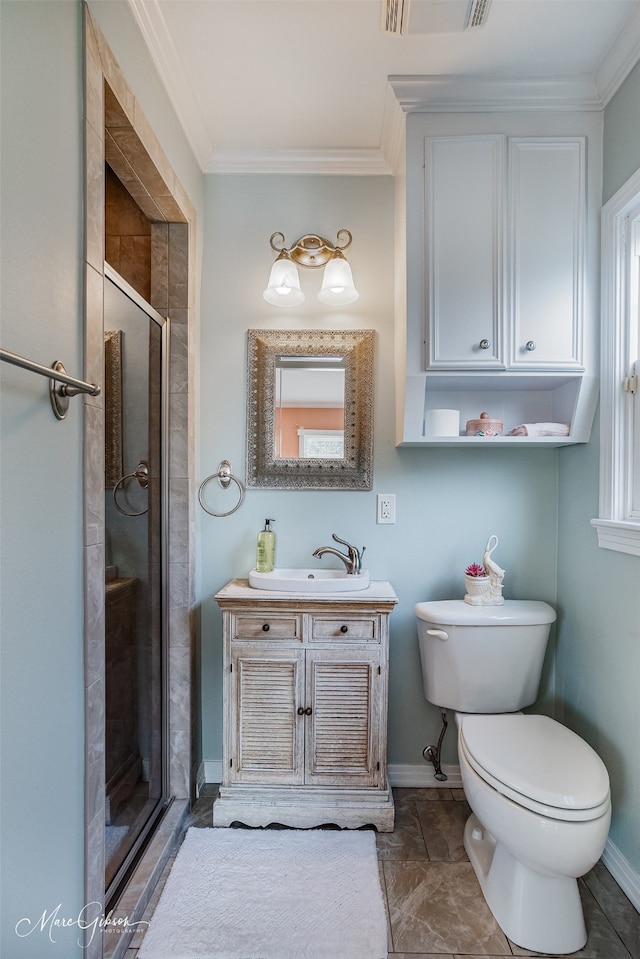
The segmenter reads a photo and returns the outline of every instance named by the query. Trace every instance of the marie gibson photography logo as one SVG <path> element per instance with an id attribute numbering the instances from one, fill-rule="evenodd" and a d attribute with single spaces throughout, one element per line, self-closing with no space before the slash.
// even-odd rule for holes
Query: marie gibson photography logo
<path id="1" fill-rule="evenodd" d="M 149 922 L 144 920 L 131 921 L 128 916 L 114 916 L 112 910 L 105 914 L 100 902 L 94 901 L 84 905 L 76 916 L 63 916 L 61 903 L 51 910 L 45 909 L 37 919 L 22 917 L 15 924 L 15 934 L 21 938 L 44 933 L 52 944 L 56 942 L 55 934 L 61 930 L 74 927 L 83 932 L 89 931 L 88 937 L 78 937 L 77 943 L 82 948 L 87 948 L 93 940 L 98 930 L 102 929 L 108 932 L 122 933 L 130 929 L 136 929 L 149 926 Z"/>

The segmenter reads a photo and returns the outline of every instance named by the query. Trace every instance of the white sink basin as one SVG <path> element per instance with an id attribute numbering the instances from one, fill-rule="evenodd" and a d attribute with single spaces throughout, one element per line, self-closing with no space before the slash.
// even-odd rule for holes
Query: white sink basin
<path id="1" fill-rule="evenodd" d="M 363 571 L 359 574 L 348 574 L 346 570 L 307 568 L 276 568 L 270 573 L 261 573 L 252 568 L 249 574 L 249 585 L 254 588 L 274 591 L 308 593 L 331 593 L 364 590 L 369 586 L 369 571 Z"/>

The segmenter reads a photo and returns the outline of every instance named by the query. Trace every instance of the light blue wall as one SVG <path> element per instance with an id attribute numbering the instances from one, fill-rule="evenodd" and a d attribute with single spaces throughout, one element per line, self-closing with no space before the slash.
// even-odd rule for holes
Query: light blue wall
<path id="1" fill-rule="evenodd" d="M 72 398 L 67 419 L 59 423 L 52 414 L 46 380 L 3 363 L 0 367 L 0 424 L 2 445 L 0 497 L 1 685 L 0 908 L 2 915 L 0 954 L 8 959 L 68 959 L 83 956 L 77 919 L 83 904 L 84 757 L 82 519 L 82 400 Z M 71 374 L 83 375 L 83 264 L 82 7 L 79 0 L 1 0 L 1 75 L 2 347 L 48 365 L 60 358 Z M 200 216 L 202 209 L 202 178 L 125 2 L 101 4 L 106 37 L 118 60 L 126 62 L 126 76 Z M 47 924 L 23 939 L 14 933 L 16 922 L 24 917 L 37 925 L 60 905 L 56 918 L 74 923 L 66 928 Z"/>
<path id="2" fill-rule="evenodd" d="M 394 207 L 392 178 L 366 177 L 207 176 L 200 360 L 201 376 L 198 480 L 213 472 L 222 458 L 229 458 L 237 474 L 244 478 L 246 334 L 248 328 L 371 328 L 377 331 L 374 488 L 372 492 L 248 491 L 242 508 L 230 517 L 216 520 L 199 511 L 199 598 L 201 605 L 203 759 L 221 760 L 221 616 L 212 596 L 231 577 L 245 577 L 255 560 L 255 537 L 267 516 L 276 518 L 277 565 L 310 565 L 312 549 L 328 542 L 333 531 L 360 546 L 367 545 L 366 563 L 374 579 L 390 579 L 401 600 L 391 619 L 391 665 L 389 723 L 389 762 L 422 765 L 422 749 L 439 731 L 439 712 L 423 700 L 413 607 L 417 601 L 463 595 L 463 571 L 468 562 L 480 560 L 487 537 L 495 531 L 501 540 L 495 557 L 507 570 L 505 596 L 555 600 L 557 497 L 557 455 L 554 451 L 397 449 L 394 440 L 393 301 L 394 266 Z M 312 271 L 300 271 L 306 302 L 293 312 L 269 306 L 261 299 L 273 258 L 268 241 L 272 231 L 283 231 L 289 244 L 306 232 L 317 232 L 332 240 L 340 227 L 353 231 L 349 257 L 361 296 L 356 304 L 334 313 L 315 300 L 321 277 Z M 397 494 L 397 525 L 381 527 L 375 524 L 375 492 Z M 212 507 L 222 511 L 235 495 L 232 491 L 212 497 Z M 447 735 L 445 762 L 455 762 L 455 735 Z"/>
<path id="3" fill-rule="evenodd" d="M 590 445 L 564 450 L 560 460 L 558 592 L 561 615 L 559 626 L 556 668 L 558 707 L 566 722 L 597 749 L 608 767 L 612 785 L 613 813 L 610 838 L 638 876 L 640 870 L 640 766 L 638 762 L 637 735 L 640 724 L 638 705 L 640 689 L 640 558 L 599 548 L 590 520 L 598 515 L 599 430 L 597 422 Z M 604 175 L 604 200 L 608 199 L 640 165 L 640 67 L 635 68 L 605 110 Z"/>
<path id="4" fill-rule="evenodd" d="M 59 917 L 76 917 L 83 902 L 83 637 L 81 500 L 82 496 L 82 400 L 72 400 L 67 420 L 58 423 L 50 409 L 47 380 L 2 364 L 1 415 L 2 440 L 1 523 L 2 664 L 1 741 L 2 956 L 69 958 L 77 953 L 78 928 L 52 929 L 52 943 L 45 930 L 20 939 L 13 929 L 22 917 L 34 922 L 61 903 Z M 48 365 L 60 358 L 72 375 L 82 375 L 82 191 L 81 8 L 74 2 L 4 2 L 0 4 L 2 28 L 2 347 Z"/>

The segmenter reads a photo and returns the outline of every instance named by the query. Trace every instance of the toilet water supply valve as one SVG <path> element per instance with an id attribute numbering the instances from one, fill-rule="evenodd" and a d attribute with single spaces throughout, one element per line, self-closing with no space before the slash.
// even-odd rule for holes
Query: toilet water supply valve
<path id="1" fill-rule="evenodd" d="M 426 746 L 423 751 L 423 756 L 425 760 L 431 762 L 434 767 L 434 778 L 439 781 L 445 781 L 449 778 L 442 771 L 440 762 L 442 742 L 448 726 L 447 715 L 447 709 L 441 708 L 442 727 L 436 747 L 432 745 Z"/>

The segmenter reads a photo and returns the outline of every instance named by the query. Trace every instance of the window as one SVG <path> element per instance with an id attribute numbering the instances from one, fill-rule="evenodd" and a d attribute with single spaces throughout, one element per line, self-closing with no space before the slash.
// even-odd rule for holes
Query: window
<path id="1" fill-rule="evenodd" d="M 591 521 L 597 530 L 599 546 L 640 556 L 640 403 L 638 382 L 640 378 L 639 348 L 640 336 L 640 170 L 608 202 L 603 209 L 602 226 L 602 369 L 601 402 L 600 491 L 599 518 Z"/>
<path id="2" fill-rule="evenodd" d="M 304 458 L 344 458 L 344 430 L 319 430 L 298 428 L 299 444 L 299 457 Z"/>

